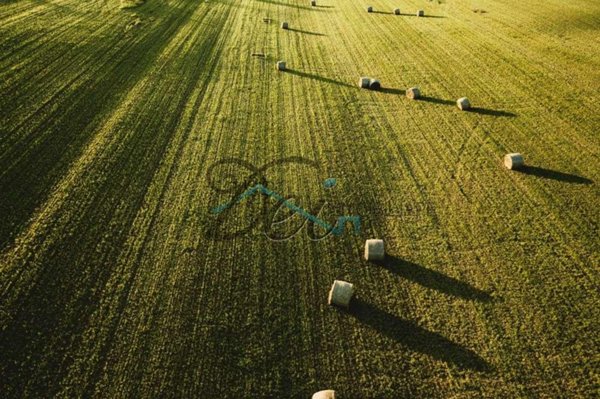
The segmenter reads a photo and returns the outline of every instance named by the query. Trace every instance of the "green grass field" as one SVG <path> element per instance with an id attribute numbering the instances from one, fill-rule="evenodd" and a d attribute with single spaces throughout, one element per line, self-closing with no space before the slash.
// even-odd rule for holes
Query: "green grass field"
<path id="1" fill-rule="evenodd" d="M 589 0 L 318 0 L 315 8 L 306 0 L 145 0 L 0 0 L 0 389 L 2 397 L 57 397 L 307 398 L 320 389 L 335 389 L 340 398 L 592 398 L 600 387 L 600 2 Z M 339 216 L 360 216 L 360 232 L 348 223 L 342 235 L 332 234 L 265 195 L 252 196 L 217 214 L 211 210 L 259 182 L 332 226 Z M 348 311 L 327 305 L 327 295 L 334 278 L 353 282 L 357 293 Z M 365 262 L 362 249 L 367 238 L 384 238 L 388 257 L 381 263 Z M 520 172 L 505 169 L 501 160 L 507 152 L 522 152 L 528 167 Z M 373 91 L 358 88 L 359 76 L 380 78 L 383 90 Z M 424 98 L 412 102 L 403 93 L 410 86 L 419 86 Z M 454 102 L 465 95 L 476 109 L 460 112 Z M 286 60 L 288 71 L 277 72 L 276 61 Z M 323 187 L 327 178 L 336 178 L 335 187 Z"/>

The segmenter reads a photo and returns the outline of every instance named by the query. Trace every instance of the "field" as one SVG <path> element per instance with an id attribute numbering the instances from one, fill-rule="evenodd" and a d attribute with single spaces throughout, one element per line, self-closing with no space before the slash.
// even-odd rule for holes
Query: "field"
<path id="1" fill-rule="evenodd" d="M 594 397 L 600 388 L 600 3 L 590 0 L 376 0 L 370 1 L 310 0 L 94 0 L 0 0 L 0 389 L 2 397 L 68 397 L 309 398 L 315 390 L 335 389 L 340 398 L 439 398 Z M 328 306 L 327 295 L 334 278 L 352 282 L 357 290 L 349 310 Z M 383 262 L 366 262 L 362 253 L 367 238 L 384 238 L 387 256 Z M 527 167 L 520 171 L 504 169 L 501 158 L 510 151 L 523 153 Z M 358 88 L 359 76 L 380 78 L 383 88 L 377 91 Z M 410 86 L 419 86 L 424 97 L 416 102 L 403 95 Z M 459 111 L 454 102 L 465 95 L 475 108 L 470 112 Z M 340 217 L 353 217 L 344 228 L 328 233 Z M 275 70 L 279 59 L 287 62 L 287 72 Z M 259 183 L 265 189 L 242 194 Z"/>

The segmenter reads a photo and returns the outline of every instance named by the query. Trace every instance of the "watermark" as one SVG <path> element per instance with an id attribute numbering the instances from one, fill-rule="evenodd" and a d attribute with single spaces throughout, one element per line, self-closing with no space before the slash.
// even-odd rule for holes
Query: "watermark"
<path id="1" fill-rule="evenodd" d="M 345 233 L 360 234 L 361 228 L 361 217 L 356 215 L 339 215 L 333 217 L 334 222 L 330 222 L 322 214 L 329 202 L 325 199 L 321 199 L 316 206 L 308 207 L 295 203 L 294 196 L 285 192 L 285 187 L 273 187 L 267 179 L 267 173 L 270 169 L 294 165 L 311 169 L 318 175 L 319 169 L 316 162 L 302 157 L 288 157 L 275 160 L 259 167 L 239 158 L 222 159 L 209 167 L 207 177 L 208 184 L 215 193 L 228 195 L 228 200 L 215 205 L 209 211 L 209 218 L 206 224 L 207 236 L 216 240 L 230 240 L 248 234 L 257 228 L 269 239 L 275 241 L 284 241 L 295 237 L 306 227 L 306 234 L 311 240 L 318 241 L 331 236 L 341 236 Z M 234 211 L 243 205 L 247 206 L 258 199 L 258 207 L 254 206 L 247 221 L 239 220 Z M 324 190 L 333 190 L 337 184 L 337 179 L 329 177 L 321 183 Z M 294 228 L 280 233 L 277 229 L 285 224 L 289 225 L 295 221 L 300 223 Z M 233 223 L 236 227 L 232 232 L 225 229 L 226 222 Z M 289 214 L 286 218 L 278 220 L 277 216 L 285 211 Z M 347 229 L 349 224 L 353 229 Z"/>

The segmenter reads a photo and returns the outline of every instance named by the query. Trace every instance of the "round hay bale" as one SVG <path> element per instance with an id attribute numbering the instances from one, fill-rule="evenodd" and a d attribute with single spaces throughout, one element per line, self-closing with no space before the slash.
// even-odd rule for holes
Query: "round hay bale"
<path id="1" fill-rule="evenodd" d="M 333 390 L 323 390 L 313 394 L 312 399 L 335 399 L 335 391 Z"/>
<path id="2" fill-rule="evenodd" d="M 394 15 L 401 15 L 400 9 L 399 8 L 395 8 L 393 11 Z"/>
<path id="3" fill-rule="evenodd" d="M 384 241 L 381 239 L 368 239 L 365 244 L 365 248 L 364 255 L 365 259 L 369 261 L 376 260 L 382 260 L 385 258 L 385 254 Z"/>
<path id="4" fill-rule="evenodd" d="M 278 61 L 277 64 L 277 70 L 281 71 L 285 71 L 286 69 L 286 62 L 284 61 Z"/>
<path id="5" fill-rule="evenodd" d="M 311 0 L 311 6 L 314 6 L 312 7 L 316 6 L 316 0 Z"/>
<path id="6" fill-rule="evenodd" d="M 468 99 L 469 98 L 464 97 L 463 98 L 459 98 L 457 101 L 457 105 L 460 110 L 467 110 L 471 108 L 471 105 Z"/>
<path id="7" fill-rule="evenodd" d="M 412 87 L 406 90 L 406 97 L 410 99 L 419 99 L 421 95 L 420 91 L 418 87 Z"/>
<path id="8" fill-rule="evenodd" d="M 509 153 L 504 156 L 504 163 L 505 167 L 512 170 L 513 169 L 518 169 L 524 166 L 524 160 L 523 156 L 519 153 Z"/>
<path id="9" fill-rule="evenodd" d="M 370 82 L 370 78 L 368 77 L 361 77 L 359 80 L 359 87 L 362 88 L 369 88 Z"/>
<path id="10" fill-rule="evenodd" d="M 282 22 L 281 24 L 281 28 L 284 29 L 288 29 L 289 27 L 289 26 L 288 22 Z"/>
<path id="11" fill-rule="evenodd" d="M 369 13 L 373 12 L 373 7 L 371 6 L 369 6 L 366 8 L 368 13 Z"/>
<path id="12" fill-rule="evenodd" d="M 369 84 L 369 88 L 372 90 L 378 90 L 381 88 L 381 84 L 379 80 L 375 79 L 371 79 Z"/>
<path id="13" fill-rule="evenodd" d="M 424 10 L 418 10 L 416 15 L 418 16 L 416 17 L 424 17 L 425 13 L 424 14 Z"/>
<path id="14" fill-rule="evenodd" d="M 338 280 L 334 280 L 334 282 L 329 293 L 328 300 L 328 305 L 335 305 L 343 307 L 348 307 L 353 294 L 354 290 L 353 284 L 344 281 Z"/>

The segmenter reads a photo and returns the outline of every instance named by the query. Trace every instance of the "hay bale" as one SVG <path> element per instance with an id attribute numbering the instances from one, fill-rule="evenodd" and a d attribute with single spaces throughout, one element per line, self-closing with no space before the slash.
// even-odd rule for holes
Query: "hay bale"
<path id="1" fill-rule="evenodd" d="M 412 87 L 406 90 L 406 97 L 410 99 L 419 99 L 421 95 L 420 91 L 418 87 Z"/>
<path id="2" fill-rule="evenodd" d="M 366 8 L 368 13 L 369 13 L 373 12 L 373 7 L 371 6 L 369 6 Z"/>
<path id="3" fill-rule="evenodd" d="M 416 15 L 418 16 L 416 17 L 424 17 L 425 13 L 424 14 L 424 10 L 418 10 Z"/>
<path id="4" fill-rule="evenodd" d="M 312 399 L 335 399 L 335 391 L 333 390 L 322 390 L 313 394 Z"/>
<path id="5" fill-rule="evenodd" d="M 370 80 L 370 78 L 368 77 L 361 77 L 359 80 L 359 87 L 362 88 L 369 88 Z"/>
<path id="6" fill-rule="evenodd" d="M 311 0 L 311 6 L 315 7 L 316 5 L 316 0 Z"/>
<path id="7" fill-rule="evenodd" d="M 335 305 L 343 307 L 348 307 L 354 291 L 353 284 L 344 281 L 338 280 L 334 280 L 334 282 L 329 293 L 328 300 L 328 305 Z"/>
<path id="8" fill-rule="evenodd" d="M 277 64 L 277 70 L 281 71 L 285 71 L 286 69 L 286 62 L 284 61 L 278 61 Z"/>
<path id="9" fill-rule="evenodd" d="M 394 15 L 401 15 L 400 9 L 399 8 L 395 8 L 393 11 Z"/>
<path id="10" fill-rule="evenodd" d="M 372 90 L 378 90 L 381 88 L 381 84 L 379 80 L 375 79 L 371 79 L 369 84 L 369 88 Z"/>
<path id="11" fill-rule="evenodd" d="M 471 108 L 471 105 L 468 99 L 469 98 L 464 97 L 463 98 L 459 98 L 457 101 L 457 105 L 460 110 L 467 110 Z"/>
<path id="12" fill-rule="evenodd" d="M 513 169 L 518 169 L 524 166 L 524 160 L 523 156 L 519 153 L 509 153 L 504 156 L 504 163 L 505 167 L 512 170 Z"/>
<path id="13" fill-rule="evenodd" d="M 289 27 L 289 26 L 288 22 L 282 22 L 281 24 L 281 28 L 284 29 L 288 29 Z"/>
<path id="14" fill-rule="evenodd" d="M 368 239 L 365 244 L 365 248 L 364 255 L 365 259 L 369 261 L 374 260 L 382 260 L 385 258 L 385 254 L 384 241 L 381 239 Z"/>

